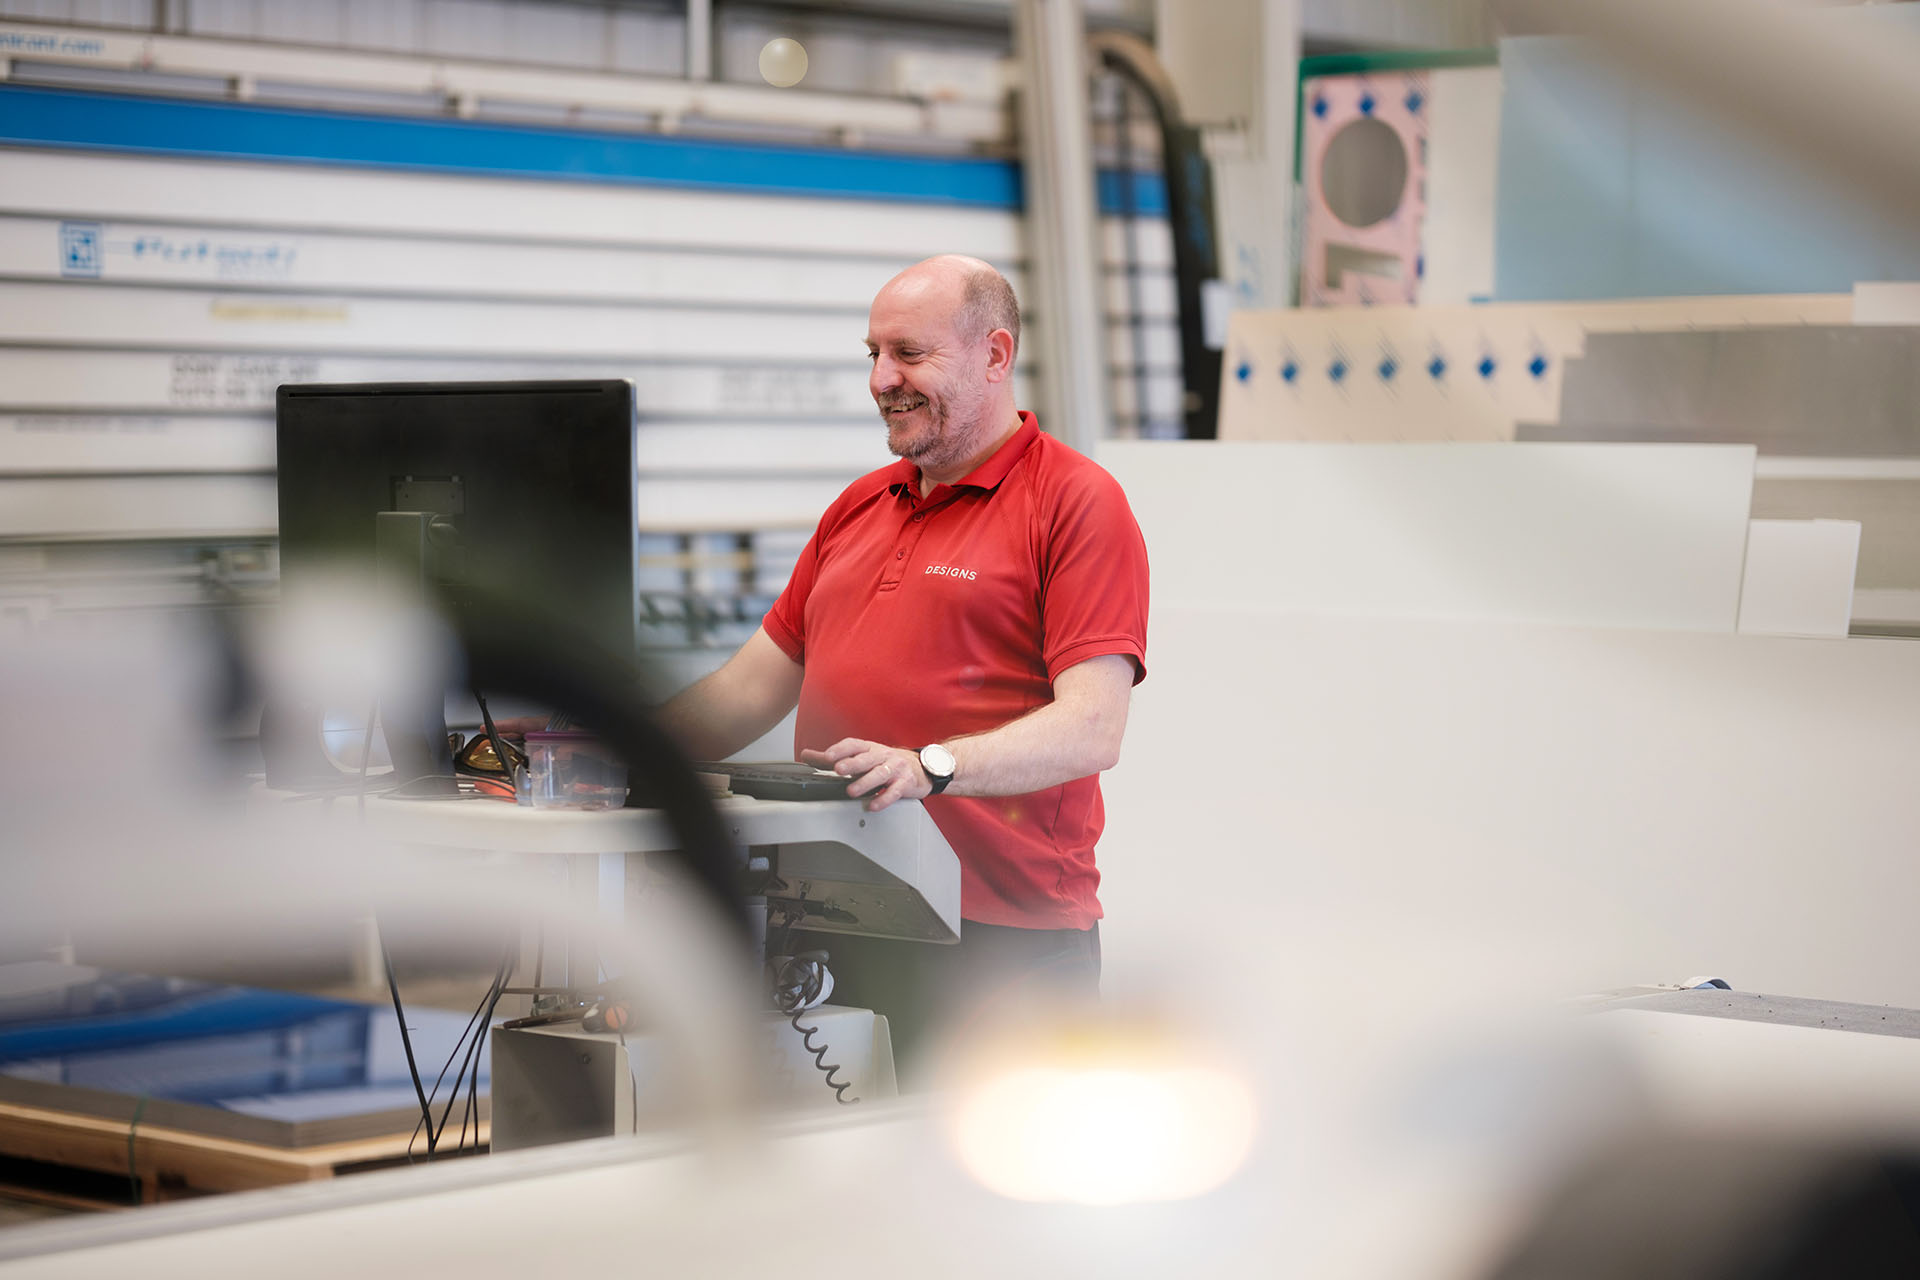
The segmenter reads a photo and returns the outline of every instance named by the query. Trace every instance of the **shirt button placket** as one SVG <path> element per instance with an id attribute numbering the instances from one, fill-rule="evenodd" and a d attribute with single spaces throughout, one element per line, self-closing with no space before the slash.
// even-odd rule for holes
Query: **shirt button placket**
<path id="1" fill-rule="evenodd" d="M 893 546 L 893 569 L 882 576 L 879 585 L 882 591 L 896 587 L 906 575 L 906 554 L 920 543 L 920 538 L 927 530 L 927 511 L 917 510 L 900 523 L 900 539 Z"/>
<path id="2" fill-rule="evenodd" d="M 884 574 L 879 587 L 883 590 L 889 590 L 898 586 L 905 574 L 905 560 L 925 526 L 919 524 L 924 514 L 916 511 L 901 526 L 895 552 L 895 566 Z"/>

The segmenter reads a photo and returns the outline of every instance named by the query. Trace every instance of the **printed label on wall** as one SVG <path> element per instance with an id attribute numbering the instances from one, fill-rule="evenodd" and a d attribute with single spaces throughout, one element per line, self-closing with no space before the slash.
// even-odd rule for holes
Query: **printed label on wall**
<path id="1" fill-rule="evenodd" d="M 179 354 L 171 357 L 172 378 L 166 403 L 182 407 L 253 408 L 273 405 L 279 384 L 317 381 L 322 362 L 316 358 L 202 355 Z"/>
<path id="2" fill-rule="evenodd" d="M 246 281 L 284 281 L 291 277 L 300 249 L 299 241 L 291 238 L 144 230 L 125 232 L 98 222 L 65 220 L 59 224 L 58 261 L 61 276 L 98 278 L 104 276 L 155 279 Z"/>
<path id="3" fill-rule="evenodd" d="M 61 222 L 59 229 L 59 273 L 71 277 L 98 277 L 102 274 L 101 226 L 98 222 Z"/>

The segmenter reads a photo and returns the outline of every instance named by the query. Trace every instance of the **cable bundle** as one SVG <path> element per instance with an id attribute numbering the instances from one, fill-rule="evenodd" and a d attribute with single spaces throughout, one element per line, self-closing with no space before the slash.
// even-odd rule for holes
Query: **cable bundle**
<path id="1" fill-rule="evenodd" d="M 390 956 L 385 956 L 383 952 L 389 986 L 399 1023 L 413 1085 L 420 1101 L 421 1115 L 410 1138 L 406 1154 L 411 1161 L 415 1143 L 425 1128 L 429 1160 L 438 1157 L 440 1140 L 465 1083 L 466 1102 L 454 1152 L 464 1149 L 468 1125 L 472 1124 L 475 1148 L 479 1148 L 480 1132 L 477 1094 L 480 1049 L 506 985 L 510 980 L 516 964 L 515 947 L 508 945 L 489 988 L 444 1062 L 431 1091 L 425 1091 L 415 1060 Z M 461 1058 L 437 1126 L 434 1122 L 431 1108 L 456 1057 Z"/>

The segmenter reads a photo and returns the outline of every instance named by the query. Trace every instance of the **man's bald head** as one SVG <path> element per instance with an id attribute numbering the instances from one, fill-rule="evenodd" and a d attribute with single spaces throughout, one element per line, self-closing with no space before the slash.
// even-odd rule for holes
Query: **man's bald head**
<path id="1" fill-rule="evenodd" d="M 1016 354 L 1021 326 L 1017 298 L 1008 280 L 990 264 L 977 258 L 952 253 L 929 258 L 906 269 L 889 282 L 887 288 L 952 289 L 954 325 L 963 340 L 975 343 L 998 328 L 1010 333 Z"/>
<path id="2" fill-rule="evenodd" d="M 869 389 L 888 429 L 889 450 L 919 466 L 923 487 L 958 479 L 1019 428 L 1022 421 L 1013 400 L 1013 374 L 1019 318 L 1014 296 L 1005 279 L 986 262 L 957 255 L 944 255 L 923 261 L 893 277 L 876 295 L 868 316 Z"/>

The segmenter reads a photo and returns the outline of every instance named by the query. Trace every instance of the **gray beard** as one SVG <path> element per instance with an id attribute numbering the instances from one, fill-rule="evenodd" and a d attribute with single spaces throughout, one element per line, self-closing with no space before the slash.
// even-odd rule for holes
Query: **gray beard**
<path id="1" fill-rule="evenodd" d="M 880 416 L 889 429 L 889 448 L 895 455 L 917 463 L 936 452 L 947 439 L 948 415 L 945 404 L 928 399 L 926 404 L 932 429 L 919 449 L 914 452 L 904 452 L 894 447 L 888 415 L 884 409 L 880 411 Z"/>

